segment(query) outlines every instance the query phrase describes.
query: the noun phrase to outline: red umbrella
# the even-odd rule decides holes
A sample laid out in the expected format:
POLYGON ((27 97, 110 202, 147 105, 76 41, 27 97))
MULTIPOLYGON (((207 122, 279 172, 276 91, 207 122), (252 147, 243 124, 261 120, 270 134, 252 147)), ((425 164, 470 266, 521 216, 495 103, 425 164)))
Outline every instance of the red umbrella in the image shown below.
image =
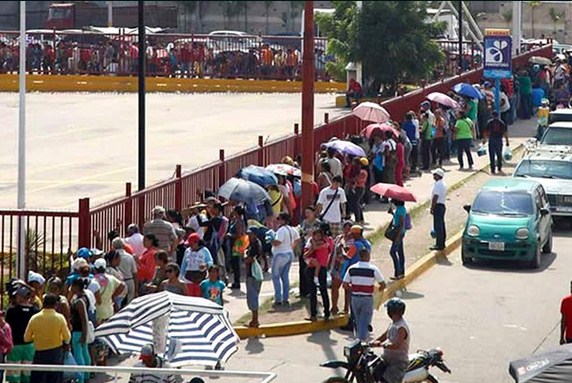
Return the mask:
POLYGON ((368 125, 365 129, 362 130, 361 134, 369 139, 370 138, 375 135, 378 134, 383 136, 385 131, 389 131, 393 133, 395 136, 399 136, 399 131, 392 126, 391 124, 387 123, 384 123, 380 124, 372 124, 368 125))
POLYGON ((392 184, 383 183, 379 183, 372 186, 370 190, 375 193, 385 197, 402 201, 407 202, 417 202, 416 198, 409 190, 404 187, 398 185, 392 184))

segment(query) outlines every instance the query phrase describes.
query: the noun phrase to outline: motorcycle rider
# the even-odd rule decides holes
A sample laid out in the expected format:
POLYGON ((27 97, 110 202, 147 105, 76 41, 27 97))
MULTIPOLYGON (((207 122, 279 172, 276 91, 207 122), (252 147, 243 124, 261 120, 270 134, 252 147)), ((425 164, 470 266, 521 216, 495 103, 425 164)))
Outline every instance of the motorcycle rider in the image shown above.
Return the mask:
POLYGON ((404 301, 399 298, 391 298, 385 305, 387 309, 387 313, 392 321, 388 328, 381 336, 371 343, 371 347, 383 347, 383 358, 386 363, 385 371, 383 373, 383 378, 386 383, 401 383, 404 377, 409 361, 408 357, 410 340, 410 330, 403 316, 405 312, 406 305, 404 301))

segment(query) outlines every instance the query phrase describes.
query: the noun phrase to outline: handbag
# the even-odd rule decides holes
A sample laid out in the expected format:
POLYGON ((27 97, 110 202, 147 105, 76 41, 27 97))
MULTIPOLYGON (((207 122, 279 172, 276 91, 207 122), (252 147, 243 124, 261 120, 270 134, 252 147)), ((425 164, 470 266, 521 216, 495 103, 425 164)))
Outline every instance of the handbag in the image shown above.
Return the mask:
POLYGON ((384 233, 385 238, 386 238, 391 241, 394 241, 396 238, 398 234, 398 228, 393 225, 393 222, 390 222, 386 229, 384 233))
POLYGON ((251 271, 253 278, 257 281, 263 281, 264 277, 263 275, 263 271, 258 261, 254 258, 252 263, 251 266, 251 271))
POLYGON ((90 344, 94 342, 95 340, 95 329, 94 324, 90 321, 88 319, 87 327, 86 344, 90 344))
POLYGON ((413 226, 410 214, 408 213, 407 213, 404 220, 404 226, 407 231, 412 229, 413 227, 413 226))

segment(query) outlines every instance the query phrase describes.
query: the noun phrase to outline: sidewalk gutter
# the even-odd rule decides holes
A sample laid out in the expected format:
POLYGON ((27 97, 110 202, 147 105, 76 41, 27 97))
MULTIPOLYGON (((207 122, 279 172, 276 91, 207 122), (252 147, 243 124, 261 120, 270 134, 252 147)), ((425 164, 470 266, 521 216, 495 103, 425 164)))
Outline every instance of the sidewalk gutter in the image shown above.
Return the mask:
MULTIPOLYGON (((234 328, 241 339, 257 337, 272 337, 298 335, 328 330, 341 327, 347 324, 348 316, 344 315, 326 321, 322 319, 314 322, 304 321, 298 321, 264 325, 257 328, 252 328, 240 326, 234 328)), ((394 296, 396 292, 402 290, 438 262, 438 260, 445 258, 459 247, 462 241, 462 235, 464 228, 454 235, 446 243, 446 248, 442 251, 432 251, 416 262, 412 267, 408 268, 405 277, 401 280, 389 283, 385 290, 382 301, 384 302, 394 296)), ((449 187, 448 192, 452 191, 458 188, 469 179, 485 169, 490 165, 486 164, 476 171, 449 187)), ((411 211, 416 211, 429 205, 429 200, 414 207, 411 211)), ((513 149, 513 159, 516 153, 523 149, 524 145, 522 143, 513 149)), ((381 227, 367 237, 371 238, 378 236, 381 231, 385 229, 381 227)))

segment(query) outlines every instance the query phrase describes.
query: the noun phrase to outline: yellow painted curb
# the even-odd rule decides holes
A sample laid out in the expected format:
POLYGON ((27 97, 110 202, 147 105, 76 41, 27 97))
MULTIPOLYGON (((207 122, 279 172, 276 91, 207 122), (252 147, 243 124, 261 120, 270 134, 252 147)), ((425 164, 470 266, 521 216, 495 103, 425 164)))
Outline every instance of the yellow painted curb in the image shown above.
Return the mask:
POLYGON ((241 339, 245 339, 253 337, 268 337, 289 336, 322 331, 341 327, 346 325, 349 319, 347 315, 345 315, 330 319, 329 321, 319 320, 314 322, 306 321, 300 321, 265 325, 263 325, 257 328, 241 327, 233 327, 241 339))
MULTIPOLYGON (((241 79, 199 79, 177 78, 146 77, 146 92, 168 92, 199 93, 214 92, 293 93, 302 92, 302 81, 247 80, 241 79)), ((26 79, 27 91, 38 92, 136 92, 138 87, 137 77, 94 76, 80 75, 28 75, 26 79)), ((1 74, 0 79, 0 92, 18 92, 18 74, 1 74)), ((315 93, 328 93, 343 92, 345 88, 345 83, 329 82, 315 82, 315 93)))

